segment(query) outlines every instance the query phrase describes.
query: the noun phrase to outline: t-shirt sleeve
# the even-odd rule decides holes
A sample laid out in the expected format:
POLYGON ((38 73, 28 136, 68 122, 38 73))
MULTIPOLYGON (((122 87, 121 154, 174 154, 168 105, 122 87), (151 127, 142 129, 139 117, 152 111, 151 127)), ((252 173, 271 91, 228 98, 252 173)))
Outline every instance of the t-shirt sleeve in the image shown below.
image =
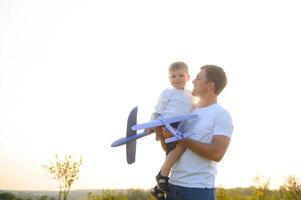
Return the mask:
POLYGON ((165 90, 160 94, 159 98, 155 107, 155 113, 162 114, 163 114, 166 108, 166 104, 167 105, 170 94, 171 93, 170 90, 167 89, 165 90))
POLYGON ((233 128, 232 120, 230 114, 227 112, 225 111, 218 114, 215 119, 215 124, 214 128, 213 135, 225 135, 223 136, 231 137, 232 136, 233 128))

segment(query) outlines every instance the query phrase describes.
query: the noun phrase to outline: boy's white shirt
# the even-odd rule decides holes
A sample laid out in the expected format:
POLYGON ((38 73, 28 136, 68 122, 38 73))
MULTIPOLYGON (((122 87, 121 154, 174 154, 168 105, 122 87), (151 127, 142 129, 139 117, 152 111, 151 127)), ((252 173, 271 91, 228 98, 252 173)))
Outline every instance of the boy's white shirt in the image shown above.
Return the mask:
POLYGON ((172 88, 170 89, 166 89, 161 93, 159 98, 155 107, 155 113, 159 113, 165 117, 172 117, 177 115, 186 114, 190 113, 192 108, 193 98, 190 91, 186 89, 180 89, 172 88))
MULTIPOLYGON (((185 187, 200 188, 215 188, 215 176, 217 172, 216 166, 215 162, 202 157, 187 149, 173 167, 171 173, 169 181, 172 184, 181 186, 185 187)), ((190 138, 197 141, 207 143, 211 143, 213 135, 223 135, 229 137, 232 135, 233 127, 231 117, 229 113, 217 103, 212 105, 204 108, 198 108, 194 109, 191 113, 199 115, 197 119, 190 120, 185 123, 184 127, 185 131, 193 132, 196 134, 190 137, 190 138)))

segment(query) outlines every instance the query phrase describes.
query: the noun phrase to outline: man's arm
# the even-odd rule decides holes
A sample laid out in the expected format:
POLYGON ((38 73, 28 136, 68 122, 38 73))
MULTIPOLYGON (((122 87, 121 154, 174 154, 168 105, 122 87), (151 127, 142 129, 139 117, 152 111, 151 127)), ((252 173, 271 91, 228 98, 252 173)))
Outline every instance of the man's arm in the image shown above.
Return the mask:
POLYGON ((200 142, 187 138, 181 141, 180 142, 179 144, 184 146, 184 147, 188 148, 195 153, 205 158, 218 162, 222 159, 227 149, 231 139, 229 137, 221 135, 214 135, 212 141, 212 143, 204 143, 200 142))

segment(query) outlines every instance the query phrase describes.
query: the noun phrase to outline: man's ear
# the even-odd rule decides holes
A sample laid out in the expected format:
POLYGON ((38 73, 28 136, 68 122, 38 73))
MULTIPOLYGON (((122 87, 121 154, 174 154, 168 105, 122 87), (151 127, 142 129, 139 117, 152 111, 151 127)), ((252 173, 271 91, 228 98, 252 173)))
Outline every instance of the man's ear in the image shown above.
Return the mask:
POLYGON ((208 89, 214 89, 215 85, 215 83, 213 82, 209 82, 208 85, 208 89))

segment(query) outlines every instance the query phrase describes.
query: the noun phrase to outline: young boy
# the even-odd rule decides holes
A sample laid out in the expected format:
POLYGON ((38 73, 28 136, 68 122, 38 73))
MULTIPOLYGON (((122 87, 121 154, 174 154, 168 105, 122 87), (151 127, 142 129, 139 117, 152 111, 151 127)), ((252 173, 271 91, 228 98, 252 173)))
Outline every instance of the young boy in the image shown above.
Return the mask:
MULTIPOLYGON (((185 89, 186 84, 190 77, 187 64, 183 62, 174 62, 169 67, 169 80, 173 88, 171 89, 165 89, 161 94, 159 98, 153 114, 151 118, 155 119, 162 115, 165 117, 171 117, 184 114, 187 114, 191 112, 193 99, 191 92, 185 89)), ((165 161, 158 175, 156 176, 157 184, 151 192, 155 199, 160 200, 165 200, 165 194, 168 190, 168 176, 172 167, 182 154, 186 150, 181 147, 177 147, 175 142, 171 143, 165 144, 164 139, 161 139, 161 145, 166 151, 167 156, 165 161)), ((162 131, 165 138, 170 137, 170 133, 162 129, 158 129, 162 131)), ((179 123, 175 123, 171 125, 176 129, 179 123)), ((153 130, 149 129, 145 131, 151 133, 153 130)))

